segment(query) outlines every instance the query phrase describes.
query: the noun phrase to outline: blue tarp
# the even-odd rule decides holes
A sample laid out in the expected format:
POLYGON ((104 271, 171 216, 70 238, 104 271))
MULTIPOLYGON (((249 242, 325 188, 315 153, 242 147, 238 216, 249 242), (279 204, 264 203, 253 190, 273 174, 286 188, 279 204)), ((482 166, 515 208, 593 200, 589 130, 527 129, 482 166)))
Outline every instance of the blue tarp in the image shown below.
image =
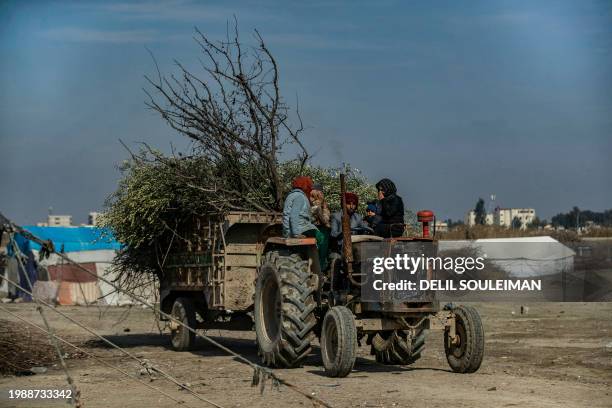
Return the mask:
MULTIPOLYGON (((45 240, 51 240, 55 248, 59 253, 63 249, 64 252, 87 251, 94 250, 116 250, 120 249, 120 243, 116 241, 110 230, 96 227, 53 227, 23 226, 23 228, 39 238, 45 240)), ((30 245, 33 250, 40 250, 40 245, 32 241, 30 245)))

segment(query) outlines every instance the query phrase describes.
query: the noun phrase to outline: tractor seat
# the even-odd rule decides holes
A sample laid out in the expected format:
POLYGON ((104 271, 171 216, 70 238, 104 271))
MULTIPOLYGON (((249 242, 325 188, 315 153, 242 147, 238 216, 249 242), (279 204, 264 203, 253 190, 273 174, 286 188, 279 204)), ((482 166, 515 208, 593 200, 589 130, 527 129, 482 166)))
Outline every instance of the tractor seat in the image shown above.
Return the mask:
POLYGON ((301 246, 316 245, 316 239, 311 237, 295 238, 273 237, 269 237, 266 242, 269 243, 282 245, 287 246, 301 246))
POLYGON ((385 238, 373 235, 351 235, 351 242, 353 243, 366 242, 372 242, 383 241, 384 239, 385 238))

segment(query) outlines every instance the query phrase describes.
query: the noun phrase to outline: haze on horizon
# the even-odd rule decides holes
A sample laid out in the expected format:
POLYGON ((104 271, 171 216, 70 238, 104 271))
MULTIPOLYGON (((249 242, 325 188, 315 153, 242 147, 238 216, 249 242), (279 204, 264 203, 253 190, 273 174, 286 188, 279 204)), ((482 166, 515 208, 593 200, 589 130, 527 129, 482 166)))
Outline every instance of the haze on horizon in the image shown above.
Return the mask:
POLYGON ((237 17, 243 41, 252 42, 252 29, 259 30, 280 64, 281 88, 288 103, 294 106, 297 94, 302 117, 308 129, 304 138, 314 156, 313 163, 331 167, 350 162, 374 182, 385 176, 395 180, 408 208, 434 210, 439 218, 461 219, 479 198, 495 194, 501 207, 534 207, 541 219, 570 210, 572 206, 599 211, 612 207, 612 3, 603 1, 495 1, 453 2, 343 1, 294 3, 241 1, 231 6, 223 2, 117 0, 109 2, 3 2, 0 6, 0 211, 22 225, 44 220, 50 205, 56 214, 71 214, 75 223, 84 222, 89 211, 102 210, 105 198, 115 189, 119 174, 116 166, 129 156, 118 139, 135 148, 141 140, 164 150, 189 148, 189 141, 170 130, 158 116, 144 107, 144 75, 156 72, 147 48, 154 53, 163 73, 175 72, 173 58, 195 68, 199 51, 192 38, 194 25, 214 39, 223 39, 227 22, 237 17))

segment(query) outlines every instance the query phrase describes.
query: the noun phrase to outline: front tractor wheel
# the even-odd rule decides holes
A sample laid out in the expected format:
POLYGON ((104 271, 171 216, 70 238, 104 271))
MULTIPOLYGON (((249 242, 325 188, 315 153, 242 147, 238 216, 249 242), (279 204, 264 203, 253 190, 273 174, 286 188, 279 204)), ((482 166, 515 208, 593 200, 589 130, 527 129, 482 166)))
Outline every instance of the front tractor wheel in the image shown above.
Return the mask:
POLYGON ((327 374, 332 377, 345 377, 350 373, 354 366, 356 358, 357 346, 357 336, 355 322, 352 312, 347 308, 343 306, 337 306, 331 308, 326 314, 323 322, 321 340, 321 351, 324 367, 327 374))
POLYGON ((311 343, 314 338, 314 328, 317 322, 314 313, 316 304, 313 297, 315 286, 310 273, 308 261, 303 260, 296 254, 285 256, 273 251, 265 254, 256 282, 254 308, 255 326, 258 346, 262 361, 267 366, 289 368, 299 366, 311 350, 311 343))
POLYGON ((413 334, 410 331, 396 330, 378 333, 372 338, 371 343, 372 347, 371 354, 374 354, 377 362, 386 365, 411 365, 419 359, 424 348, 427 334, 427 330, 422 327, 418 327, 413 334))
POLYGON ((453 339, 450 333, 450 329, 446 328, 444 335, 444 344, 447 360, 452 370, 458 373, 472 373, 478 370, 482 362, 484 354, 484 330, 480 316, 476 309, 470 306, 461 305, 452 309, 455 319, 455 335, 453 339))

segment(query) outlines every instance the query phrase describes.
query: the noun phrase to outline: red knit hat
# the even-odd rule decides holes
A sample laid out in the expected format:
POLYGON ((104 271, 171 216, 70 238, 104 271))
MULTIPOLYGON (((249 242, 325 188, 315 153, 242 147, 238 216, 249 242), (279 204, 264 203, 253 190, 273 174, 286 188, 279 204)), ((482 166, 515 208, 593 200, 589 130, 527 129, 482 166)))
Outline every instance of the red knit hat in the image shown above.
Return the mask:
POLYGON ((294 179, 292 183, 292 188, 296 188, 301 190, 308 196, 309 196, 311 191, 312 191, 313 185, 313 180, 308 176, 299 176, 294 179))
POLYGON ((346 192, 345 195, 345 200, 347 205, 350 204, 354 204, 357 208, 359 200, 357 194, 356 194, 352 192, 346 192))

